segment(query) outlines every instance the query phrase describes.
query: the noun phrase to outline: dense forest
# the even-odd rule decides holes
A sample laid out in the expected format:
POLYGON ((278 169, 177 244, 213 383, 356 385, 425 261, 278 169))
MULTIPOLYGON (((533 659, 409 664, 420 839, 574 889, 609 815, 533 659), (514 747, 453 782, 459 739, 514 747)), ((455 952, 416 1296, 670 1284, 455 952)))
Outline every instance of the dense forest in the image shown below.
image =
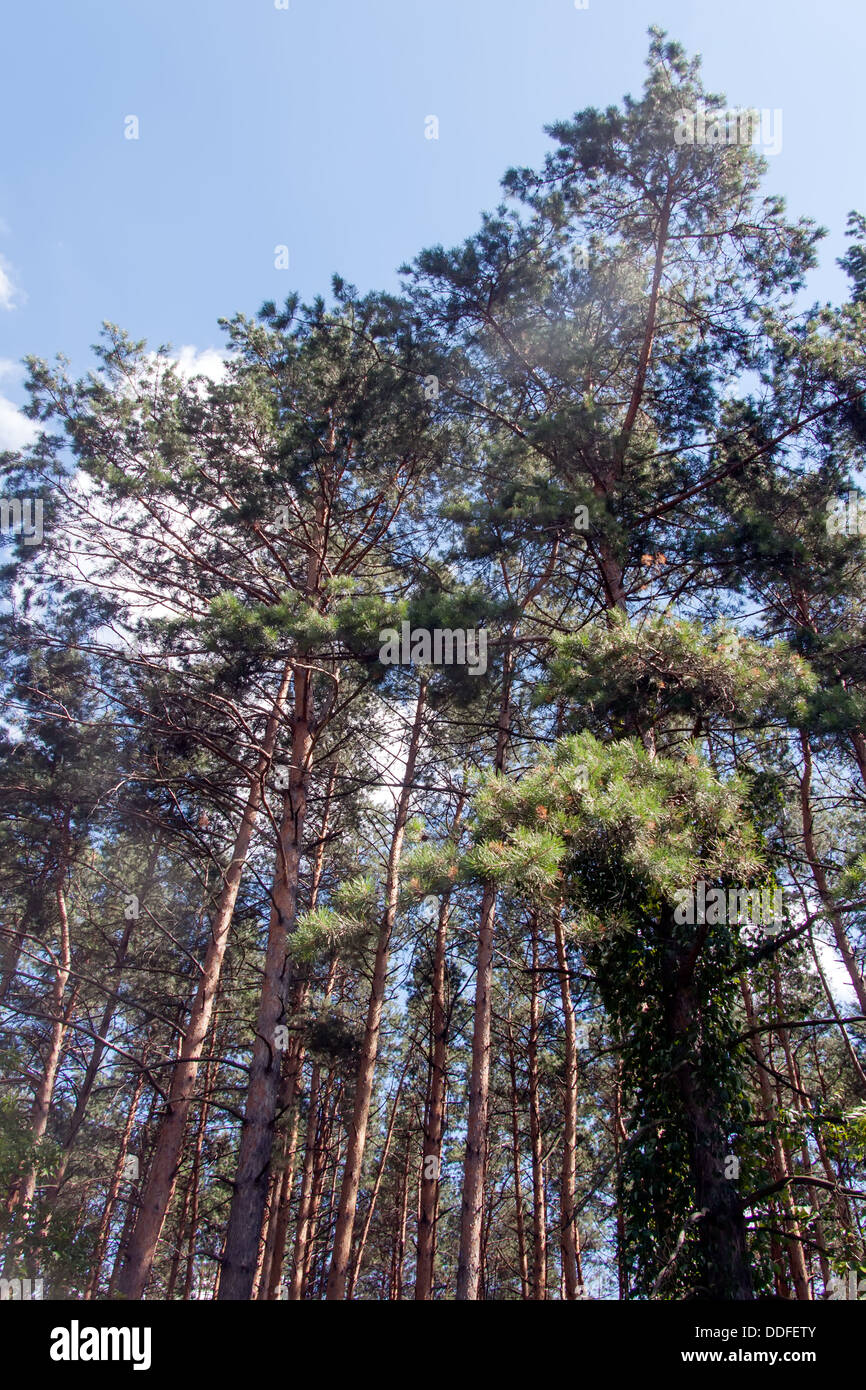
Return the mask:
POLYGON ((19 1279, 44 1280, 45 1297, 90 1300, 816 1300, 866 1296, 866 539, 857 485, 866 439, 866 216, 850 214, 844 303, 811 304, 807 289, 825 231, 789 217, 757 146, 724 135, 678 140, 683 111, 726 108, 681 47, 653 29, 642 95, 553 124, 544 166, 507 171, 501 204, 460 247, 425 249, 401 269, 400 292, 363 294, 340 277, 312 304, 297 296, 224 320, 223 370, 193 376, 171 355, 104 324, 91 372, 76 378, 65 359, 27 359, 33 446, 5 455, 0 760, 0 1235, 5 1296, 19 1279))

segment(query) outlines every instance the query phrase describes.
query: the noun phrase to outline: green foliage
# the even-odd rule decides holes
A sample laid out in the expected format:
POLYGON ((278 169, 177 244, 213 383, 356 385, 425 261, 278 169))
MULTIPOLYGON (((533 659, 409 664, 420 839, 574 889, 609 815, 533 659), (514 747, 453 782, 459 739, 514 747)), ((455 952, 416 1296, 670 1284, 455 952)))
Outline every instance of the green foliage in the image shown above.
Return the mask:
POLYGON ((339 948, 345 949, 366 940, 373 933, 377 906, 377 887, 372 877, 359 875, 340 885, 333 894, 330 906, 317 907, 299 916, 291 938, 291 953, 296 960, 308 963, 330 954, 339 948))
POLYGON ((588 727, 627 731, 631 725, 668 737, 681 729, 722 720, 737 727, 766 721, 768 717, 785 718, 794 724, 805 718, 808 698, 816 690, 817 678, 805 661, 781 642, 770 645, 740 635, 734 627, 724 626, 707 630, 694 621, 656 615, 633 625, 622 614, 612 614, 606 624, 596 623, 579 633, 557 638, 549 683, 538 692, 538 701, 565 696, 578 707, 573 718, 588 727))

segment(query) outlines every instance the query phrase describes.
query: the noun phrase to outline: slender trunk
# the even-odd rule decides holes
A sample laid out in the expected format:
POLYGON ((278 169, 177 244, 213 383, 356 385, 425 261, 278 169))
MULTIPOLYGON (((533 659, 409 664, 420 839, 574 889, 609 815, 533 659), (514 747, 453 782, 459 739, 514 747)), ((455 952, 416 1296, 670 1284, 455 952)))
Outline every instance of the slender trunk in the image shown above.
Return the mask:
POLYGON ((521 1179, 519 1113, 519 1103, 515 1052, 512 1026, 509 1018, 508 1045, 511 1103, 512 1139, 512 1156, 514 1180, 514 1192, 518 1257, 522 1300, 527 1301, 530 1296, 530 1289, 521 1179))
POLYGON ((530 1026, 528 1044, 528 1071, 530 1134, 533 1186, 533 1248, 532 1297, 534 1301, 544 1301, 547 1297, 547 1268, 546 1201, 539 1087, 538 1045, 540 1025, 538 929, 537 915, 533 912, 531 920, 530 993, 530 1026))
POLYGON ((576 1023, 570 985, 564 930, 560 911, 555 914, 554 928, 564 1024, 565 1066, 564 1123, 560 1200, 561 1226, 561 1256, 566 1300, 570 1301, 578 1298, 579 1274, 579 1236, 577 1226, 575 1194, 578 1092, 576 1023))
MULTIPOLYGON (((259 1261, 253 1291, 254 1298, 277 1298, 282 1260, 282 1248, 277 1264, 276 1279, 271 1278, 279 1232, 282 1227, 284 1239, 288 1213, 283 1217, 283 1196, 287 1204, 290 1197, 296 1152, 298 1123, 296 1099, 305 1057, 305 1048, 302 1038, 295 1036, 284 1059, 278 1102, 279 1115, 289 1118, 281 1131, 278 1160, 273 1165, 267 1209, 261 1234, 259 1261), (273 1281, 274 1293, 269 1293, 273 1281)), ((295 1017, 304 1004, 309 986, 308 978, 296 982, 289 1012, 295 1017)))
MULTIPOLYGON (((472 1051, 464 1174, 456 1297, 458 1301, 470 1301, 478 1298, 481 1272, 481 1244, 484 1214, 484 1188, 489 1098, 490 1048, 493 972, 493 948, 497 891, 495 881, 487 880, 483 887, 478 938, 472 1051)), ((503 770, 508 739, 512 661, 512 648, 508 646, 505 653, 502 690, 500 701, 494 770, 499 775, 503 770)))
MULTIPOLYGON (((59 1165, 45 1195, 45 1213, 39 1239, 47 1238, 57 1199, 63 1184, 68 1164, 77 1136, 85 1118, 88 1103, 99 1072, 107 1044, 108 1035, 118 1004, 119 992, 135 922, 131 919, 125 925, 116 948, 114 971, 110 990, 97 1028, 90 1059, 77 1094, 76 1103, 67 1128, 59 1165)), ((143 897, 149 891, 161 848, 160 840, 156 839, 150 853, 143 879, 143 897)))
MULTIPOLYGON (((331 1072, 327 1081, 323 1098, 319 1108, 320 1122, 318 1129, 313 1117, 315 1110, 312 1081, 311 1086, 311 1110, 308 1123, 304 1173, 297 1226, 293 1275, 289 1295, 291 1300, 303 1300, 311 1275, 312 1260, 327 1163, 328 1147, 333 1126, 334 1106, 332 1095, 334 1091, 335 1074, 331 1072)), ((318 1093, 319 1071, 318 1065, 314 1070, 314 1079, 318 1093)))
POLYGON ((178 1276, 184 1238, 187 1228, 187 1218, 192 1186, 192 1175, 191 1172, 183 1186, 183 1197, 178 1214, 174 1245, 165 1297, 165 1301, 173 1301, 175 1288, 178 1276))
MULTIPOLYGON (((622 1066, 621 1059, 617 1058, 613 1090, 613 1106, 614 1148, 617 1192, 622 1191, 622 1145, 628 1141, 622 1113, 622 1066)), ((619 1298, 624 1301, 628 1299, 629 1288, 625 1255, 626 1243, 626 1232, 625 1221, 622 1205, 618 1201, 616 1216, 617 1244, 617 1273, 619 1298)))
POLYGON ((619 459, 624 459, 626 450, 641 407, 657 324, 661 281, 668 240, 672 203, 668 194, 660 212, 658 228, 656 232, 654 264, 647 316, 634 384, 619 442, 619 459))
POLYGON ((47 1235, 56 1199, 63 1185, 68 1164, 76 1138, 85 1118, 87 1105, 94 1087, 105 1050, 107 1036, 116 1010, 121 973, 126 957, 133 924, 129 923, 123 933, 119 947, 118 968, 114 979, 112 993, 106 1002, 97 1030, 97 1035, 86 1071, 77 1093, 76 1104, 69 1122, 58 1167, 45 1195, 46 1202, 45 1223, 41 1234, 43 1238, 47 1235))
POLYGON ((121 1186, 123 1171, 144 1084, 144 1067, 142 1066, 137 1078, 110 1184, 102 1214, 92 1257, 92 1274, 84 1295, 85 1301, 96 1297, 102 1265, 104 1260, 111 1220, 121 1186))
MULTIPOLYGON (((785 1056, 787 1069, 793 1086, 794 1104, 798 1112, 806 1118, 807 1113, 799 1070, 791 1045, 789 1031, 781 1026, 777 1031, 785 1056)), ((810 1186, 808 1189, 815 1217, 815 1228, 822 1278, 826 1287, 830 1277, 830 1268, 826 1257, 823 1225, 820 1218, 820 1210, 817 1188, 810 1186)), ((778 965, 774 965, 773 980, 777 1011, 780 1017, 785 1017, 781 978, 778 965)), ((808 1152, 808 1146, 804 1138, 801 1144, 801 1158, 804 1173, 811 1175, 812 1167, 808 1152)), ((801 1245, 804 1263, 807 1257, 805 1247, 801 1245)), ((813 1297, 811 1281, 809 1281, 809 1299, 813 1297)))
POLYGON ((304 1156, 296 1226, 292 1276, 289 1289, 289 1300, 298 1300, 302 1296, 306 1265, 307 1244, 312 1212, 313 1184, 319 1112, 320 1069, 318 1063, 314 1063, 311 1070, 310 1086, 304 1156))
POLYGON ((426 1301, 432 1299, 441 1168, 441 1158, 446 1092, 447 1038, 448 1024, 445 993, 446 973, 446 941, 450 906, 449 895, 445 895, 440 902, 433 965, 430 1030, 432 1050, 427 1102, 425 1113, 417 1243, 415 1301, 426 1301))
POLYGON ((118 1281, 119 1292, 129 1301, 143 1298, 164 1221, 176 1181, 187 1118, 193 1096, 205 1039, 209 1030, 234 911, 245 862, 264 795, 265 778, 270 767, 283 715, 292 671, 287 662, 266 728, 261 752, 252 778, 248 798, 212 923, 198 988, 173 1074, 166 1109, 159 1126, 154 1153, 136 1222, 123 1260, 118 1281))
POLYGON ((268 1221, 264 1257, 256 1297, 270 1301, 279 1300, 283 1296, 282 1273, 285 1240, 288 1227, 297 1143, 298 1120, 294 1114, 290 1151, 287 1160, 276 1173, 276 1189, 268 1221), (281 1247, 277 1258, 278 1240, 281 1247))
POLYGON ((406 1075, 411 1057, 411 1050, 403 1069, 395 1094, 376 1177, 371 1194, 351 1274, 347 1288, 347 1298, 352 1299, 360 1272, 365 1248, 388 1158, 406 1075))
MULTIPOLYGON (((794 1195, 790 1186, 786 1186, 779 1194, 785 1215, 784 1225, 786 1254, 797 1300, 809 1301, 811 1297, 808 1271, 799 1219, 797 1215, 794 1195)), ((778 1162, 781 1177, 788 1178, 794 1174, 790 1151, 784 1136, 784 1128, 780 1132, 776 1125, 778 1162)), ((775 1089, 775 1115, 783 1113, 786 1104, 778 1074, 774 1077, 775 1089)), ((773 1033, 767 1033, 767 1064, 771 1072, 779 1072, 773 1052, 773 1033)), ((768 989, 768 1017, 773 1013, 772 990, 772 984, 768 989)), ((767 1089, 772 1089, 769 1076, 767 1089)))
POLYGON ((310 671, 296 671, 290 784, 284 799, 264 970, 242 1132, 218 1293, 219 1300, 247 1301, 251 1297, 268 1183, 279 1091, 282 1054, 275 1049, 276 1029, 285 1016, 290 983, 289 938, 296 922, 299 868, 303 849, 303 831, 310 774, 312 698, 310 671))
POLYGON ((866 983, 861 975, 825 872, 815 847, 810 796, 812 772, 812 759, 810 742, 807 734, 802 730, 800 737, 804 763, 800 786, 800 794, 804 847, 814 881, 832 927, 835 940, 858 1000, 861 1012, 866 1014, 866 983))
MULTIPOLYGON (((47 1054, 32 1106, 30 1122, 30 1137, 37 1150, 41 1145, 47 1129, 53 1095, 72 1004, 64 1005, 64 998, 71 971, 71 945, 68 915, 61 875, 54 889, 60 928, 59 948, 55 963, 50 1006, 53 1019, 47 1054)), ((35 1194, 38 1166, 34 1156, 21 1177, 13 1182, 6 1204, 7 1213, 15 1212, 19 1223, 25 1219, 35 1194)), ((68 860, 68 852, 64 857, 64 865, 68 860)))
POLYGON ((14 926, 0 926, 0 941, 4 941, 3 964, 0 968, 0 1004, 4 1003, 16 974, 25 939, 28 913, 25 911, 14 926))
POLYGON ((357 1200, 360 1183, 379 1037, 382 1009, 384 1003, 390 942, 398 904, 398 872, 412 791, 415 765, 420 744, 427 690, 427 677, 420 680, 414 720, 408 746, 405 772, 398 802, 389 855, 385 895, 385 909, 379 935, 357 1082, 353 1115, 349 1131, 346 1162, 341 1192, 327 1292, 327 1300, 342 1300, 345 1296, 357 1200))
POLYGON ((184 1301, 190 1301, 194 1281, 196 1241, 198 1230, 199 1191, 202 1155, 210 1104, 209 1098, 212 1075, 217 1061, 209 1059, 205 1066, 202 1102, 197 1129, 190 1180, 191 1200, 188 1243, 183 1292, 184 1301))
POLYGON ((820 960, 816 945, 814 932, 811 926, 807 934, 811 953, 817 975, 820 981, 830 1011, 833 1015, 849 1059, 860 1084, 862 1094, 866 1094, 866 1075, 855 1051, 845 1023, 840 1013, 820 960))
MULTIPOLYGON (((280 1093, 280 1111, 290 1115, 289 1132, 284 1132, 274 1188, 273 1201, 267 1222, 263 1263, 257 1297, 275 1301, 280 1295, 298 1138, 297 1096, 305 1057, 304 1045, 298 1038, 288 1059, 280 1093)), ((320 831, 314 859, 309 905, 311 910, 316 907, 324 865, 325 847, 338 768, 336 761, 331 767, 325 798, 320 831)), ((293 1012, 297 1012, 305 1003, 309 987, 309 980, 306 973, 298 986, 293 1012)), ((325 992, 325 1000, 330 996, 336 972, 336 956, 330 962, 325 992)))
POLYGON ((280 1110, 289 1112, 289 1126, 283 1137, 279 1163, 276 1167, 272 1206, 266 1226, 262 1266, 257 1297, 272 1300, 279 1298, 282 1279, 282 1271, 297 1150, 298 1128, 297 1093, 305 1056, 305 1048, 299 1045, 281 1089, 280 1110))
MULTIPOLYGON (((791 1176, 789 1163, 778 1133, 777 1108, 771 1084, 767 1058, 758 1031, 752 1031, 750 1038, 751 1049, 755 1060, 765 1121, 770 1131, 772 1159, 771 1172, 774 1182, 784 1181, 791 1176)), ((808 1279, 790 1187, 782 1187, 779 1198, 785 1217, 785 1230, 793 1239, 786 1241, 786 1257, 789 1263, 798 1299, 808 1298, 808 1279)), ((752 992, 746 978, 742 977, 740 982, 747 1023, 750 1030, 757 1028, 752 992)), ((782 1252, 778 1248, 774 1253, 774 1264, 782 1252)))
POLYGON ((393 1259, 394 1278, 393 1285, 393 1301, 403 1301, 403 1268, 405 1257, 407 1221, 408 1217, 409 1185, 412 1147, 409 1136, 407 1136, 401 1184, 401 1196, 400 1209, 395 1236, 393 1259))
MULTIPOLYGON (((310 1088, 308 1104, 304 1156, 296 1229, 294 1260, 288 1296, 290 1300, 300 1299, 302 1291, 311 1215, 317 1132, 319 1124, 319 1099, 321 1070, 318 1062, 314 1061, 311 1068, 310 1088)), ((274 1299, 281 1279, 289 1217, 288 1192, 278 1215, 278 1229, 275 1236, 275 1250, 269 1274, 269 1298, 274 1299)), ((333 989, 337 970, 337 959, 334 955, 331 960, 324 994, 325 1002, 329 1000, 333 989)), ((333 1074, 325 1092, 325 1106, 333 1084, 333 1074)))
MULTIPOLYGON (((130 1182, 130 1191, 126 1200, 126 1210, 115 1259, 107 1291, 107 1297, 112 1300, 118 1292, 124 1252, 131 1237, 139 1204, 134 1195, 135 1182, 130 1182)), ((160 1098, 158 1092, 154 1090, 151 1096, 147 1116, 138 1142, 140 1169, 146 1179, 145 1161, 150 1145, 150 1137, 160 1098)))
MULTIPOLYGON (((336 1208, 336 1196, 339 1172, 341 1167, 343 1143, 343 1134, 339 1133, 337 1139, 337 1147, 335 1161, 332 1169, 331 1182, 328 1205, 328 1237, 332 1223, 332 1217, 336 1208)), ((323 1299, 326 1295, 330 1267, 325 1257, 326 1250, 330 1240, 326 1238, 321 1260, 319 1284, 319 1300, 323 1299)))

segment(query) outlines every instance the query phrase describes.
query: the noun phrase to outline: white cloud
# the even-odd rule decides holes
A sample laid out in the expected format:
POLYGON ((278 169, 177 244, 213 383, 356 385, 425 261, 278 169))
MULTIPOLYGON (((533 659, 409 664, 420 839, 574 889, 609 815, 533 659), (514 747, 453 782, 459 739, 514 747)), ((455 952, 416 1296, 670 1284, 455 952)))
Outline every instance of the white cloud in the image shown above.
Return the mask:
POLYGON ((0 309, 11 310, 24 300, 23 293, 14 283, 9 265, 0 255, 0 309))
MULTIPOLYGON (((197 377, 204 377, 216 383, 224 379, 230 354, 212 348, 198 349, 193 345, 185 345, 162 356, 154 350, 146 352, 139 367, 132 377, 125 377, 115 384, 120 393, 128 397, 134 396, 138 387, 137 376, 147 382, 153 368, 159 366, 161 372, 168 367, 173 368, 182 379, 187 381, 197 377)), ((2 372, 2 360, 0 360, 0 372, 2 372)))
POLYGON ((185 345, 178 350, 174 358, 179 374, 186 378, 202 374, 217 383, 225 378, 227 354, 216 349, 207 348, 200 351, 191 345, 185 345))
MULTIPOLYGON (((146 368, 151 368, 160 363, 162 367, 171 366, 183 380, 188 381, 198 377, 203 377, 215 383, 220 383, 225 379, 227 362, 231 354, 212 348, 198 349, 193 345, 184 345, 162 357, 155 351, 146 352, 145 359, 146 368)), ((133 380, 120 383, 120 390, 125 394, 134 394, 135 386, 133 380)))
MULTIPOLYGON (((33 442, 39 431, 37 425, 25 416, 14 403, 4 396, 0 394, 0 450, 21 450, 33 442)), ((10 359, 0 358, 0 380, 10 378, 19 383, 24 378, 21 364, 10 359)))
POLYGON ((38 434, 38 426, 29 419, 7 398, 0 396, 0 450, 20 450, 31 444, 38 434))

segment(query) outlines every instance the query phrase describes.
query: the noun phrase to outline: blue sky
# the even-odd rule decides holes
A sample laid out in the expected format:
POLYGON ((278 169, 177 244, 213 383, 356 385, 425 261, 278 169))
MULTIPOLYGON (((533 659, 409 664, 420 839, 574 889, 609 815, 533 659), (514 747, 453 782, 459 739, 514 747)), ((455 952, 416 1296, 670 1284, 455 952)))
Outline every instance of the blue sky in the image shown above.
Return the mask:
POLYGON ((591 0, 583 11, 570 0, 289 0, 287 10, 261 0, 20 0, 5 7, 0 115, 5 144, 0 169, 0 364, 0 447, 17 428, 11 405, 23 399, 14 363, 28 352, 49 357, 62 350, 81 371, 104 318, 151 342, 215 349, 222 341, 216 319, 298 289, 304 297, 327 292, 335 270, 363 289, 396 286, 396 267, 426 244, 458 242, 475 230, 480 210, 496 205, 499 177, 510 164, 539 162, 548 144, 542 126, 589 105, 608 105, 642 88, 648 26, 654 22, 703 58, 706 83, 734 104, 782 109, 783 150, 768 160, 767 189, 786 196, 791 213, 811 215, 831 232, 810 289, 815 298, 839 297, 845 281, 833 262, 843 250, 847 210, 866 207, 861 116, 866 8, 857 0, 591 0), (277 245, 289 247, 289 270, 274 268, 277 245), (439 117, 439 140, 425 139, 427 116, 439 117), (138 117, 139 139, 125 139, 125 118, 138 117))

